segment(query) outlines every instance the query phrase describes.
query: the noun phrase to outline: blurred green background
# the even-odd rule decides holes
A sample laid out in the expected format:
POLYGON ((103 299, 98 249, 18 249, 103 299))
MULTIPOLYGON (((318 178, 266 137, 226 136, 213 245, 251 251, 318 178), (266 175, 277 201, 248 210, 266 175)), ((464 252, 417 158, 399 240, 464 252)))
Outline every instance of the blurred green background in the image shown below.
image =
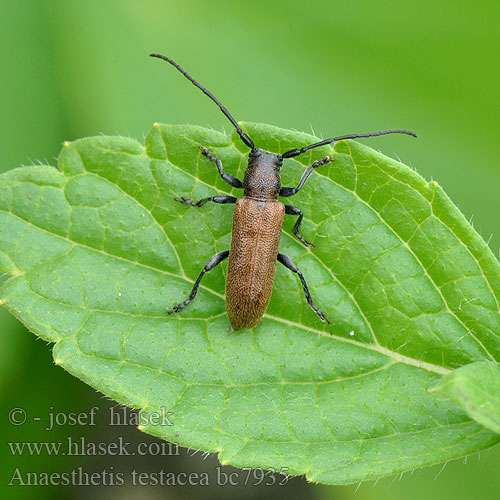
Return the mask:
MULTIPOLYGON (((421 134, 419 140, 393 135, 364 142, 412 166, 426 178, 437 180, 485 238, 496 256, 500 245, 498 228, 500 167, 497 150, 500 134, 500 2, 482 1, 358 2, 275 0, 240 2, 229 1, 111 0, 2 0, 0 21, 1 171, 38 162, 54 164, 63 141, 100 133, 127 135, 141 140, 154 122, 189 123, 230 130, 230 125, 215 106, 167 64, 146 56, 154 50, 173 57, 220 98, 238 120, 257 121, 315 133, 324 137, 389 128, 409 128, 421 134)), ((39 488, 6 486, 17 466, 22 471, 68 471, 81 465, 88 470, 137 470, 208 471, 214 484, 216 459, 203 460, 183 450, 175 457, 111 457, 13 456, 5 443, 1 458, 2 490, 16 498, 206 498, 241 498, 414 499, 500 498, 500 447, 461 460, 378 481, 345 487, 314 486, 298 477, 284 487, 203 487, 39 488)), ((154 442, 134 428, 110 429, 105 422, 95 427, 60 427, 49 432, 31 417, 47 415, 49 411, 86 412, 96 404, 103 413, 114 404, 53 364, 49 345, 38 340, 1 309, 0 389, 5 441, 64 441, 69 436, 86 435, 90 441, 112 440, 123 435, 128 440, 154 442), (14 406, 26 409, 29 421, 18 428, 8 424, 7 414, 14 406)))

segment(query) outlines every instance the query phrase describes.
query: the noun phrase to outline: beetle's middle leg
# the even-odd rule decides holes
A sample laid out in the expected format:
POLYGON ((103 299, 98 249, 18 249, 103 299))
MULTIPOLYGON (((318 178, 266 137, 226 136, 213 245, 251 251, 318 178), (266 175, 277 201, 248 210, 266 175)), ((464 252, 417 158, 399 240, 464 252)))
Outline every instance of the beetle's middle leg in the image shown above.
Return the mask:
POLYGON ((295 235, 306 247, 309 246, 315 247, 315 244, 306 240, 300 233, 300 228, 303 218, 303 214, 301 210, 297 207, 292 205, 285 205, 285 213, 291 215, 298 215, 298 219, 295 224, 293 228, 293 232, 295 235))
POLYGON ((315 305, 313 301, 305 279, 295 263, 290 257, 284 254, 278 253, 277 260, 286 267, 298 275, 301 281, 306 298, 307 302, 320 318, 330 324, 330 322, 326 315, 315 305))
POLYGON ((200 145, 199 147, 203 155, 207 157, 211 161, 215 164, 220 175, 225 182, 231 186, 237 188, 243 188, 243 183, 239 179, 234 176, 223 171, 223 166, 221 161, 215 156, 206 148, 200 145))
POLYGON ((211 197, 203 198, 196 202, 192 200, 188 199, 183 196, 180 198, 174 198, 174 200, 191 206, 200 207, 206 203, 210 201, 221 204, 236 203, 237 198, 232 196, 226 195, 219 195, 211 197))
POLYGON ((229 249, 218 253, 213 256, 208 262, 203 269, 198 277, 188 298, 183 302, 174 307, 168 311, 168 314, 176 313, 177 312, 184 308, 192 302, 196 296, 200 285, 201 280, 206 273, 215 267, 229 256, 229 249))

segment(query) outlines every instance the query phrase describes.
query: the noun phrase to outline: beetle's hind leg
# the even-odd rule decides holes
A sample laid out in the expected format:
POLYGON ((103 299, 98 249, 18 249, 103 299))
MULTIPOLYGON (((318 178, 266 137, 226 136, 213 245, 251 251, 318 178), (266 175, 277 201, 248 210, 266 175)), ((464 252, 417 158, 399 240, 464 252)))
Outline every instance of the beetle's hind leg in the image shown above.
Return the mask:
POLYGON ((196 296, 200 285, 201 280, 206 273, 215 267, 229 256, 229 249, 218 253, 213 256, 208 262, 203 269, 198 277, 188 298, 183 302, 174 307, 167 312, 170 314, 178 312, 184 308, 192 302, 196 296))
POLYGON ((183 196, 180 198, 174 198, 174 200, 192 206, 197 207, 201 207, 206 203, 210 201, 220 204, 236 203, 237 198, 232 196, 226 195, 216 195, 218 196, 209 197, 201 199, 197 202, 186 198, 183 196))
POLYGON ((297 266, 291 258, 284 254, 278 253, 277 260, 286 267, 298 275, 301 281, 306 298, 307 302, 323 321, 326 321, 329 325, 330 322, 326 315, 315 305, 313 301, 305 279, 300 271, 297 266))
POLYGON ((243 183, 239 179, 232 175, 224 172, 222 162, 206 148, 200 145, 199 147, 203 155, 207 157, 211 161, 215 164, 220 175, 225 182, 231 186, 237 188, 243 188, 243 183))
POLYGON ((295 235, 306 247, 309 246, 315 247, 316 245, 313 243, 308 241, 302 236, 300 232, 300 228, 303 218, 303 214, 301 210, 297 207, 292 205, 285 205, 285 213, 291 215, 298 215, 298 219, 295 224, 293 228, 293 232, 295 235))

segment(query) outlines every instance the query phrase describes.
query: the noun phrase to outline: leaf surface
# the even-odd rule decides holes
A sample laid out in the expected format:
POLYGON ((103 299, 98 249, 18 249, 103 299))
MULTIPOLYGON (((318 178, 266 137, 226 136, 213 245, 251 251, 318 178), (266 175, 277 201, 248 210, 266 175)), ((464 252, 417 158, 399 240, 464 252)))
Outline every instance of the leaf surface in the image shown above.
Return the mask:
MULTIPOLYGON (((194 126, 154 125, 144 144, 122 137, 92 137, 65 144, 59 158, 59 169, 47 166, 22 167, 0 176, 0 269, 13 276, 1 288, 2 303, 40 338, 54 342, 54 360, 74 375, 123 404, 141 409, 144 416, 169 411, 174 425, 144 425, 142 430, 188 447, 219 453, 220 462, 246 467, 273 468, 291 474, 305 474, 310 481, 339 484, 374 478, 456 458, 494 445, 500 437, 481 426, 453 403, 440 400, 427 391, 444 375, 466 364, 500 359, 500 266, 487 246, 435 182, 428 183, 409 168, 359 143, 344 141, 283 162, 282 185, 296 186, 305 166, 329 153, 337 160, 316 170, 292 202, 304 211, 303 235, 318 246, 314 249, 303 247, 292 234, 294 216, 286 219, 279 250, 293 258, 305 276, 316 304, 332 319, 332 325, 323 324, 306 303, 298 277, 279 265, 269 308, 259 328, 229 334, 224 299, 226 263, 205 275, 197 299, 179 314, 168 316, 165 311, 185 299, 200 271, 213 254, 230 248, 232 205, 208 204, 199 209, 174 202, 174 196, 195 199, 231 191, 197 147, 202 143, 221 159, 227 172, 242 178, 249 153, 237 137, 194 126)), ((242 124, 258 146, 277 153, 318 141, 309 135, 260 124, 242 124)))
POLYGON ((490 361, 481 361, 464 366, 455 370, 443 377, 431 391, 458 404, 469 416, 490 430, 500 434, 500 366, 490 361))

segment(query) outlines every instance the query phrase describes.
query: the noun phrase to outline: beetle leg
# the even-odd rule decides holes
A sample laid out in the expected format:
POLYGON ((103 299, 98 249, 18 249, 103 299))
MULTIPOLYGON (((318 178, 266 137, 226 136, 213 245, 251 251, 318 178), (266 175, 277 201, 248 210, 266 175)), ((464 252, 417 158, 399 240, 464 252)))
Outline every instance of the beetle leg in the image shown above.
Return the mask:
POLYGON ((205 156, 216 165, 217 169, 223 180, 231 186, 237 188, 243 188, 243 183, 237 178, 230 174, 223 172, 223 168, 222 163, 218 158, 208 151, 208 149, 200 145, 199 147, 203 155, 205 156))
POLYGON ((301 179, 297 187, 296 188, 288 187, 283 187, 280 189, 279 196, 286 197, 292 196, 296 194, 303 186, 315 168, 326 164, 335 161, 335 158, 331 158, 327 156, 322 159, 315 161, 312 165, 308 166, 301 179))
POLYGON ((168 314, 179 312, 180 310, 184 308, 192 302, 196 296, 200 285, 201 280, 206 273, 215 267, 221 262, 229 256, 229 249, 218 253, 213 256, 207 263, 198 277, 188 298, 183 302, 174 307, 168 311, 168 314))
POLYGON ((315 305, 313 301, 305 279, 295 263, 289 256, 279 253, 278 254, 277 260, 282 264, 293 272, 298 274, 301 281, 306 298, 307 302, 323 321, 326 321, 329 325, 330 322, 326 315, 315 305))
POLYGON ((174 198, 174 200, 191 206, 200 207, 206 203, 210 201, 220 204, 236 203, 237 198, 232 196, 226 195, 218 195, 211 197, 203 198, 196 202, 186 198, 183 196, 180 198, 174 198))
POLYGON ((291 215, 298 215, 298 219, 295 224, 293 228, 293 232, 295 235, 306 247, 309 246, 315 247, 315 244, 306 240, 300 233, 300 228, 302 221, 303 217, 303 213, 298 207, 291 205, 285 205, 285 213, 291 215))

